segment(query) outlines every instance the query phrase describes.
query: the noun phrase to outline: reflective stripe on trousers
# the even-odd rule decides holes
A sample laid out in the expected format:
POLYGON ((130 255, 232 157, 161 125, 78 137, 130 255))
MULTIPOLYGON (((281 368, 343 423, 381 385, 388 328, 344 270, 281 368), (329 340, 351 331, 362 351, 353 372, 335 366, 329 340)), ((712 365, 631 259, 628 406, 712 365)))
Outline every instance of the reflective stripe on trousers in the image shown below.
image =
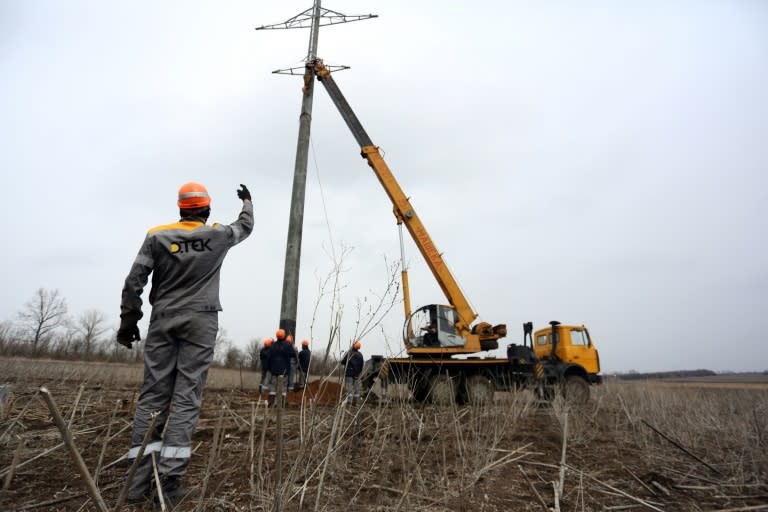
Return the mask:
MULTIPOLYGON (((160 457, 170 458, 189 459, 191 456, 191 447, 187 446, 183 447, 173 446, 164 446, 160 440, 147 445, 143 453, 143 457, 148 456, 154 452, 160 452, 160 457)), ((141 446, 135 446, 128 451, 127 458, 130 459, 135 459, 138 455, 141 446)))
MULTIPOLYGON (((270 373, 270 378, 268 390, 270 395, 276 395, 276 391, 278 379, 279 375, 274 375, 270 373)), ((287 376, 285 373, 283 376, 283 387, 281 395, 284 396, 287 394, 287 389, 288 383, 287 376)))

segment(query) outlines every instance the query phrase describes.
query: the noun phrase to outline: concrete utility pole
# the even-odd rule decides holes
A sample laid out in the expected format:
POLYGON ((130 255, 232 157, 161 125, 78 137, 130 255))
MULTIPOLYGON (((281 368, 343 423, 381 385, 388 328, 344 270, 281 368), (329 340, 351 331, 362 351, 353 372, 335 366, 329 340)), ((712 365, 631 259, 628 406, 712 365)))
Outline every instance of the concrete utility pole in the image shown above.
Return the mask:
POLYGON ((314 86, 314 75, 311 66, 317 58, 317 49, 320 26, 351 22, 377 17, 376 15, 347 16, 327 9, 321 9, 321 0, 314 0, 313 7, 280 24, 257 27, 256 30, 306 28, 308 22, 310 27, 310 35, 308 51, 304 67, 278 70, 273 73, 303 76, 302 101, 294 173, 284 271, 279 327, 296 338, 296 323, 301 249, 305 196, 307 168, 314 86))

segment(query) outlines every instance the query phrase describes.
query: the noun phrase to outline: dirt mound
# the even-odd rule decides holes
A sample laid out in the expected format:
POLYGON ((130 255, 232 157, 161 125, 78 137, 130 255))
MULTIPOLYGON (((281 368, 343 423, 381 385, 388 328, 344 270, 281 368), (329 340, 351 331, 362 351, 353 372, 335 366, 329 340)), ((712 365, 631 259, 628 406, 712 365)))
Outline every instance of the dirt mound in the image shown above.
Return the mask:
MULTIPOLYGON (((304 400, 316 400, 316 404, 327 405, 338 403, 343 396, 341 385, 337 383, 328 381, 316 380, 308 383, 306 387, 297 391, 288 392, 286 396, 286 400, 288 404, 299 404, 304 400)), ((254 393, 248 396, 265 400, 268 398, 268 393, 254 393)))
POLYGON ((302 390, 288 394, 288 401, 291 402, 291 394, 297 398, 295 403, 300 403, 302 395, 315 399, 319 404, 330 404, 337 403, 343 397, 341 385, 335 382, 315 380, 311 382, 302 390))

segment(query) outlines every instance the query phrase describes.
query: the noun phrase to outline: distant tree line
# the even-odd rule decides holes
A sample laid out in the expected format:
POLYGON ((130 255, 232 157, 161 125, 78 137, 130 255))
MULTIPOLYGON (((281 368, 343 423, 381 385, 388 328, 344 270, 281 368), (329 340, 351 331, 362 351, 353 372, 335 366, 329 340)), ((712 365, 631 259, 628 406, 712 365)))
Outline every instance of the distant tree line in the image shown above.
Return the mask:
POLYGON ((681 370, 658 372, 648 372, 642 373, 635 371, 631 371, 627 373, 617 373, 612 376, 621 380, 638 380, 653 379, 676 378, 683 378, 700 377, 713 376, 718 375, 714 371, 706 369, 697 369, 695 370, 681 370))
MULTIPOLYGON (((96 309, 90 309, 75 317, 70 315, 66 300, 59 291, 39 288, 23 306, 14 319, 0 322, 0 356, 126 362, 142 361, 143 340, 134 344, 134 349, 129 350, 116 342, 117 327, 112 324, 104 313, 96 309)), ((230 368, 245 367, 258 367, 258 353, 260 342, 259 338, 248 341, 246 350, 241 350, 228 338, 225 328, 219 328, 213 364, 230 368)))

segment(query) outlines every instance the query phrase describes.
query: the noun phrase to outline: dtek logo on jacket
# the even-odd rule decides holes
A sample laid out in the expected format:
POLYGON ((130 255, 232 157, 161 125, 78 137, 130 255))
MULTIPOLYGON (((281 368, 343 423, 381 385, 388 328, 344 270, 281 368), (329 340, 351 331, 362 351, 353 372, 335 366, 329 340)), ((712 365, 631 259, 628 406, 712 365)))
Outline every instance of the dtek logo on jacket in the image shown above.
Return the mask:
POLYGON ((193 239, 189 240, 175 241, 170 243, 170 251, 172 254, 193 252, 198 252, 213 251, 209 245, 212 239, 193 239))

